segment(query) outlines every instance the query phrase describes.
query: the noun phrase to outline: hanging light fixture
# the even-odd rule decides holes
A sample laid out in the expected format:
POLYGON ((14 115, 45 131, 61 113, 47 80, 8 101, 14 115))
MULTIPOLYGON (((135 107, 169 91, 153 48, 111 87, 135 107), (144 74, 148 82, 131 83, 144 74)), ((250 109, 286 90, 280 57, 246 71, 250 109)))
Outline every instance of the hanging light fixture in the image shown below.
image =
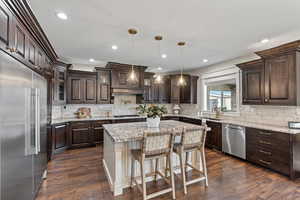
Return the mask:
MULTIPOLYGON (((158 56, 160 59, 161 55, 161 45, 160 43, 163 38, 162 36, 155 36, 154 38, 158 43, 158 56)), ((162 82, 162 78, 160 73, 158 71, 154 76, 155 79, 154 80, 155 83, 160 84, 162 82)), ((157 67, 161 70, 162 70, 162 67, 161 66, 157 67)), ((159 64, 160 66, 160 61, 159 64)))
MULTIPOLYGON (((186 82, 183 76, 184 66, 183 64, 182 64, 180 76, 178 80, 178 81, 177 85, 180 86, 186 86, 186 82)), ((180 50, 180 56, 182 59, 183 55, 182 57, 183 51, 182 53, 183 49, 184 45, 185 47, 185 42, 178 42, 177 45, 179 46, 180 50)))
MULTIPOLYGON (((134 82, 132 83, 138 82, 138 80, 134 70, 134 66, 132 63, 131 69, 130 76, 129 74, 128 81, 130 82, 134 82)), ((137 33, 137 30, 132 28, 128 30, 128 32, 132 37, 132 49, 134 49, 134 37, 137 33)))

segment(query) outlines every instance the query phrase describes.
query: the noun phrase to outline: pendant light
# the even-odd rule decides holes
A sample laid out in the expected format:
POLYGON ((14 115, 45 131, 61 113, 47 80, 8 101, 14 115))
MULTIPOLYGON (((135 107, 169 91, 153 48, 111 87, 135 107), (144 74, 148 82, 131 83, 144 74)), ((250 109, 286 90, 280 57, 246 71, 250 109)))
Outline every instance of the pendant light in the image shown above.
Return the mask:
MULTIPOLYGON (((131 71, 128 78, 128 81, 134 83, 138 82, 136 74, 134 70, 134 66, 132 63, 131 70, 131 71)), ((137 30, 132 28, 128 30, 128 32, 132 37, 132 49, 134 49, 134 37, 137 33, 137 30)))
MULTIPOLYGON (((163 37, 158 35, 159 36, 155 36, 154 38, 158 43, 158 56, 160 59, 161 53, 161 46, 160 42, 162 41, 163 37)), ((155 76, 154 79, 155 77, 154 81, 156 84, 160 84, 162 82, 162 78, 160 73, 157 73, 153 76, 155 76)), ((162 70, 161 65, 160 67, 159 65, 160 70, 162 70)), ((159 64, 160 65, 160 61, 159 64)))
MULTIPOLYGON (((183 64, 182 64, 180 76, 177 84, 179 86, 186 86, 186 82, 183 76, 184 66, 183 64)), ((178 42, 177 44, 180 50, 180 58, 184 57, 182 55, 184 45, 185 47, 185 42, 178 42)))

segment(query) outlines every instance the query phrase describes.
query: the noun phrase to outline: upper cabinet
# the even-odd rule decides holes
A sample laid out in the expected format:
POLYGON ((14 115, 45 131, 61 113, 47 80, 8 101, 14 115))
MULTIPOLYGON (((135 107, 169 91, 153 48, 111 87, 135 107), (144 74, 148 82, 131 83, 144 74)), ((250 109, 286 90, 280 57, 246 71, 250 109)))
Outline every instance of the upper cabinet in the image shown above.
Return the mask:
POLYGON ((67 103, 70 104, 96 104, 97 102, 97 73, 95 72, 87 72, 72 70, 68 70, 67 81, 67 103))
POLYGON ((100 104, 110 104, 111 100, 111 70, 101 68, 97 68, 96 70, 97 74, 97 103, 100 104))
POLYGON ((299 97, 300 93, 299 89, 300 89, 300 53, 299 55, 300 47, 300 41, 297 41, 255 53, 263 58, 260 60, 244 63, 238 65, 242 71, 242 88, 243 104, 253 104, 276 105, 299 105, 300 99, 299 97))
POLYGON ((140 66, 133 66, 134 74, 135 72, 136 81, 130 81, 130 77, 132 70, 132 65, 124 64, 109 62, 106 67, 107 69, 111 69, 112 85, 111 85, 113 89, 128 89, 141 90, 141 94, 143 93, 144 87, 144 74, 146 67, 140 66))
POLYGON ((152 88, 153 90, 154 76, 153 78, 154 74, 155 73, 145 72, 144 77, 144 103, 152 103, 153 101, 153 92, 152 88))
POLYGON ((12 36, 11 32, 12 24, 12 14, 4 4, 1 0, 0 3, 0 48, 6 51, 10 51, 12 46, 11 41, 12 43, 12 39, 11 36, 12 36))
POLYGON ((52 84, 53 86, 53 104, 59 105, 62 104, 66 104, 66 87, 67 79, 66 77, 67 65, 60 63, 58 63, 54 65, 54 72, 52 84))
POLYGON ((242 83, 243 90, 242 88, 243 98, 242 100, 243 104, 262 104, 264 101, 264 84, 265 86, 264 79, 264 62, 261 60, 257 60, 253 61, 237 65, 242 69, 242 83))
POLYGON ((170 103, 171 91, 171 80, 169 76, 163 76, 160 83, 157 83, 153 81, 152 88, 152 103, 170 103))
POLYGON ((182 103, 183 104, 196 104, 197 102, 197 84, 198 78, 197 76, 183 75, 183 78, 186 84, 183 86, 178 85, 179 80, 181 75, 172 75, 170 76, 171 80, 171 103, 178 104, 182 103))

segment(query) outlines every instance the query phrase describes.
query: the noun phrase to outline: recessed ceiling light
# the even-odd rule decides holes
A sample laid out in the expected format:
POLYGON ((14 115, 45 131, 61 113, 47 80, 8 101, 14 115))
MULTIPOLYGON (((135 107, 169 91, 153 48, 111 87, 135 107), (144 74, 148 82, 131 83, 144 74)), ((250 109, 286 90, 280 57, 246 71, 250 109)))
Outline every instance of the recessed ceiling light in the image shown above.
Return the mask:
POLYGON ((208 59, 203 59, 203 62, 206 63, 208 62, 208 59))
POLYGON ((167 55, 166 54, 162 54, 161 57, 163 58, 167 58, 167 55))
POLYGON ((112 49, 115 50, 119 49, 118 48, 118 46, 116 45, 112 45, 112 49))
POLYGON ((261 39, 261 43, 263 43, 264 44, 269 42, 269 40, 270 39, 266 38, 262 40, 261 39))
POLYGON ((61 12, 60 12, 58 14, 57 12, 57 17, 63 20, 67 20, 68 18, 68 17, 65 13, 61 12))
POLYGON ((94 62, 96 61, 92 58, 90 58, 89 60, 90 62, 94 62))
POLYGON ((158 67, 157 69, 161 71, 162 69, 162 67, 158 67))

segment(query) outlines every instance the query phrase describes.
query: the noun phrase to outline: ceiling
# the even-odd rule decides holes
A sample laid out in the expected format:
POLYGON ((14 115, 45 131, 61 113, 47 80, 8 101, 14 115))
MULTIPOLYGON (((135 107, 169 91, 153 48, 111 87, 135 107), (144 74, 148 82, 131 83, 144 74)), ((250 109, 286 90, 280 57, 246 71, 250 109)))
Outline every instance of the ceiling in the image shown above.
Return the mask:
POLYGON ((247 55, 255 51, 275 46, 290 41, 300 39, 300 11, 300 1, 294 0, 251 0, 247 1, 235 0, 191 0, 187 1, 177 0, 126 0, 53 0, 49 1, 43 0, 30 0, 31 7, 49 39, 61 59, 72 63, 89 64, 95 64, 110 61, 151 66, 153 72, 160 66, 166 71, 176 71, 183 65, 186 70, 210 65, 241 56, 247 55), (158 51, 158 43, 154 39, 154 35, 161 35, 165 38, 161 42, 161 52, 167 54, 167 59, 160 58, 158 51), (132 43, 127 31, 129 27, 138 29, 138 34, 135 38, 135 47, 132 49, 132 43), (181 57, 176 43, 179 41, 186 41, 187 45, 183 49, 181 57), (56 15, 59 11, 68 14, 68 20, 61 20, 56 15), (266 44, 259 42, 265 38, 269 38, 270 42, 266 44), (112 44, 120 47, 116 51, 112 49, 112 44), (89 63, 90 58, 96 59, 94 63, 89 63), (203 63, 203 59, 208 59, 207 63, 203 63))

